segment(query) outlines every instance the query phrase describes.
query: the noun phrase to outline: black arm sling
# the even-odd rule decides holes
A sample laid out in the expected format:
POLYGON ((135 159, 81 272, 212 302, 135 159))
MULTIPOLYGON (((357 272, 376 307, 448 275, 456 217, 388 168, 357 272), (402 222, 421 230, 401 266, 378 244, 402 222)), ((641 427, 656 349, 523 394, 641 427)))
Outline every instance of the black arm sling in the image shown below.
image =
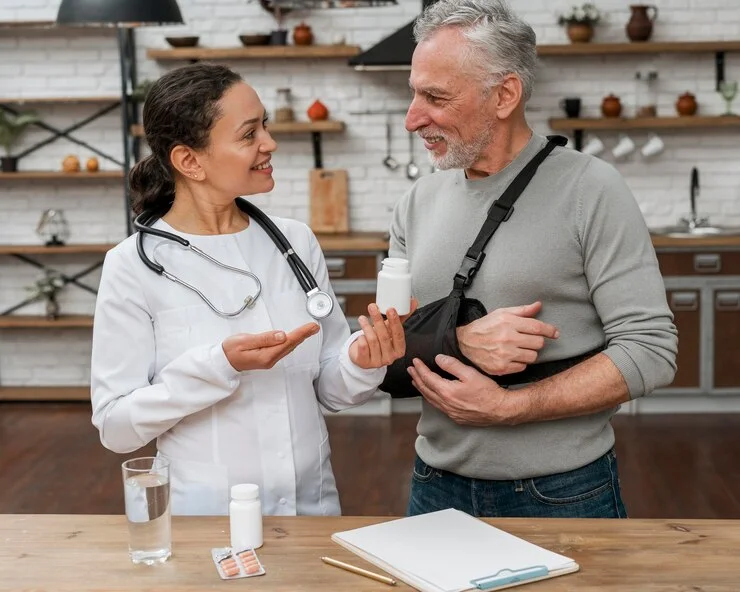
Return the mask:
MULTIPOLYGON (((430 369, 448 379, 456 378, 438 367, 434 359, 436 355, 443 354, 456 358, 468 365, 476 367, 460 350, 455 329, 487 315, 486 307, 478 300, 465 297, 464 291, 471 285, 486 255, 484 249, 499 226, 510 218, 514 210, 513 205, 534 176, 539 166, 556 146, 564 146, 568 140, 561 136, 548 136, 548 144, 529 161, 504 192, 490 207, 487 218, 472 245, 468 250, 458 271, 453 278, 453 289, 449 295, 419 308, 404 323, 406 346, 406 355, 388 367, 386 377, 380 387, 394 398, 404 398, 420 396, 419 392, 412 384, 407 369, 415 358, 421 359, 430 369)), ((504 387, 540 380, 563 371, 598 353, 602 348, 581 355, 566 359, 530 365, 522 372, 499 376, 488 375, 499 385, 504 387)))

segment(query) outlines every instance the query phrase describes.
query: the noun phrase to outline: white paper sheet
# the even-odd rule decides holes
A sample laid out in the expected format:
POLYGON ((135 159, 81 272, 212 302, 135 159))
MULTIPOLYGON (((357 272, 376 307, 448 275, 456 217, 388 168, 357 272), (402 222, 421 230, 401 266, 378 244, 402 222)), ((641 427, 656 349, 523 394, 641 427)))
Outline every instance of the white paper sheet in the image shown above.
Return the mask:
POLYGON ((409 584, 423 590, 432 590, 442 592, 457 592, 472 589, 471 580, 493 575, 504 569, 518 570, 535 566, 546 566, 549 572, 564 570, 575 571, 578 566, 572 559, 552 552, 487 524, 460 511, 450 509, 423 515, 400 519, 335 534, 332 538, 369 560, 396 574, 409 584), (402 574, 412 577, 406 579, 402 574))

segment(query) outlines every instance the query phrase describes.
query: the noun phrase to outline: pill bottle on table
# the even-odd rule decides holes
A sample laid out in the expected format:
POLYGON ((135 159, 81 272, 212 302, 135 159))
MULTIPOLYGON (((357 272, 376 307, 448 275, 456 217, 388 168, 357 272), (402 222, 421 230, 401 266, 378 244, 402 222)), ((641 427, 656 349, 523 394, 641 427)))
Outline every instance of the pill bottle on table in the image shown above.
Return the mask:
POLYGON ((230 525, 230 540, 232 549, 257 548, 263 545, 262 513, 259 495, 259 486, 255 484, 238 484, 231 487, 231 499, 229 507, 230 525))

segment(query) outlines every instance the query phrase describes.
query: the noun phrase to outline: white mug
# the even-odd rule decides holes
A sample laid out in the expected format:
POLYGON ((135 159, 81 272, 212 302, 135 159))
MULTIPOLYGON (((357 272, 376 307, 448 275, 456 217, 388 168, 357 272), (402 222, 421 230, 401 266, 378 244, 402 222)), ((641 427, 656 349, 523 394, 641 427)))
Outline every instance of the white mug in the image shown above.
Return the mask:
POLYGON ((620 136, 620 140, 617 145, 613 148, 612 153, 615 158, 621 158, 626 156, 635 150, 635 145, 632 139, 628 135, 624 134, 620 136))
POLYGON ((664 150, 664 143, 662 140, 657 134, 651 133, 647 142, 641 149, 641 152, 644 157, 650 157, 658 154, 664 150))
POLYGON ((582 147, 582 153, 591 155, 595 156, 601 153, 605 148, 604 144, 598 137, 594 136, 582 147))

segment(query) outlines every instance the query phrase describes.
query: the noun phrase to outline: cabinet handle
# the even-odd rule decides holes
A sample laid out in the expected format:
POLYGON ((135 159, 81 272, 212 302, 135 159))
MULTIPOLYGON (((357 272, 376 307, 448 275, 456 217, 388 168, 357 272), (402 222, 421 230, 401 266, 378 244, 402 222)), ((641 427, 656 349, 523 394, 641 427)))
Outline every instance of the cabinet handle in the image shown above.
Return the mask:
POLYGON ((336 299, 339 306, 344 314, 346 314, 346 309, 347 303, 346 296, 336 296, 336 299))
POLYGON ((671 295, 670 309, 674 311, 696 311, 698 308, 698 294, 695 292, 673 292, 671 295))
POLYGON ((343 258, 327 258, 326 261, 328 272, 330 278, 339 278, 344 277, 346 270, 346 260, 343 258))
POLYGON ((721 311, 733 311, 740 310, 740 293, 736 292, 719 292, 716 294, 715 305, 716 310, 721 311))
POLYGON ((701 273, 715 273, 721 271, 721 259, 719 254, 698 254, 694 256, 694 271, 701 273))

